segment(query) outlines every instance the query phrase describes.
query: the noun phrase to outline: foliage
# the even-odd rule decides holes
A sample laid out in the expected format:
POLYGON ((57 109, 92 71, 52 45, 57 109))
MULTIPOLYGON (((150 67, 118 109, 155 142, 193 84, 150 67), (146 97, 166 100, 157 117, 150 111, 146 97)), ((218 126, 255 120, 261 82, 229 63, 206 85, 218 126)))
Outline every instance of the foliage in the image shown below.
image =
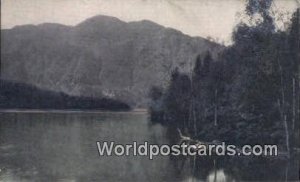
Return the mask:
MULTIPOLYGON (((283 148, 290 147, 289 143, 297 145, 299 129, 299 64, 300 60, 299 55, 300 51, 299 42, 300 37, 299 30, 299 8, 294 15, 289 29, 284 32, 275 30, 273 19, 268 11, 271 6, 271 1, 249 0, 246 10, 249 16, 259 13, 264 19, 253 26, 242 23, 237 26, 233 36, 234 44, 223 52, 218 60, 213 60, 209 53, 202 59, 199 55, 196 59, 194 69, 191 77, 184 73, 179 73, 177 69, 173 72, 169 87, 160 96, 160 112, 159 122, 179 128, 188 135, 204 140, 218 140, 238 144, 278 144, 283 148)), ((155 116, 155 111, 150 114, 155 116)), ((156 100, 152 100, 154 106, 156 100)))
POLYGON ((42 90, 30 85, 13 82, 2 80, 0 80, 0 108, 5 109, 90 109, 113 110, 129 110, 130 108, 128 105, 122 102, 111 99, 105 98, 99 98, 83 97, 71 96, 60 92, 56 92, 44 90, 42 90))

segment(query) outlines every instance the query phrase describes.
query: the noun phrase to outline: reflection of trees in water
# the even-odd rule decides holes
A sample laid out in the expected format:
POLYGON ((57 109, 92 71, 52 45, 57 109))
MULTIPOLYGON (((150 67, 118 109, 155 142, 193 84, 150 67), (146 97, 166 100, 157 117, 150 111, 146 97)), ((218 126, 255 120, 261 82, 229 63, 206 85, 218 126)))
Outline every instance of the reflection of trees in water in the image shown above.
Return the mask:
MULTIPOLYGON (((232 180, 241 181, 289 181, 298 179, 298 174, 299 164, 298 159, 296 155, 289 158, 280 157, 250 156, 188 156, 170 156, 171 165, 174 169, 176 179, 183 179, 194 178, 199 180, 216 181, 234 181, 232 180)), ((177 144, 180 139, 178 136, 178 130, 174 127, 167 127, 167 137, 171 144, 177 144)))
POLYGON ((292 159, 292 160, 269 158, 259 157, 225 157, 211 156, 207 157, 201 156, 194 157, 190 156, 191 157, 182 156, 176 157, 172 156, 170 160, 176 172, 177 178, 181 178, 185 179, 191 177, 199 180, 216 181, 234 181, 232 180, 241 181, 292 181, 298 179, 298 164, 297 160, 292 159))

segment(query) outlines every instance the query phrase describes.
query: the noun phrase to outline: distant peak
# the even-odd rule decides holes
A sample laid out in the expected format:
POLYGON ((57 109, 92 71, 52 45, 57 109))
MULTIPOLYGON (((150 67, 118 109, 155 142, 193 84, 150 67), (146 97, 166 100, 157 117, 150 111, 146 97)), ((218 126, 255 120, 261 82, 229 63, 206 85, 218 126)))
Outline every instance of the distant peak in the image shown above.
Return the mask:
POLYGON ((66 29, 71 27, 69 26, 68 26, 56 23, 41 23, 43 24, 33 25, 34 24, 20 25, 14 26, 14 27, 10 29, 13 30, 23 30, 27 31, 25 30, 31 31, 41 29, 66 29))
POLYGON ((152 21, 148 20, 142 20, 140 21, 136 21, 138 22, 146 24, 156 25, 157 26, 162 26, 152 21))
POLYGON ((82 22, 77 25, 79 26, 87 24, 105 24, 116 23, 120 24, 121 23, 126 23, 124 22, 119 19, 115 17, 103 15, 99 15, 89 18, 82 22))
POLYGON ((141 20, 139 21, 132 21, 128 23, 131 24, 142 24, 143 25, 156 27, 165 28, 165 27, 152 21, 148 20, 141 20))
POLYGON ((24 25, 17 25, 11 28, 13 30, 17 30, 21 29, 28 30, 36 29, 36 25, 31 24, 28 24, 24 25))
POLYGON ((43 23, 36 26, 43 27, 55 27, 68 28, 69 26, 57 23, 43 23))

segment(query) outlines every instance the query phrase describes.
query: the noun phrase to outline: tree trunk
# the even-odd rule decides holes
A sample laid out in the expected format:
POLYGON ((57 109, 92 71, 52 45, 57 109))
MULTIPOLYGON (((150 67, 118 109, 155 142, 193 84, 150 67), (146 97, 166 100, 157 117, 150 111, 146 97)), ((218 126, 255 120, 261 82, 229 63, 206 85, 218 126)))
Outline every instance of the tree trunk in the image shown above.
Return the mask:
POLYGON ((296 112, 295 108, 296 96, 295 91, 296 93, 295 88, 295 78, 293 78, 293 91, 292 106, 292 116, 293 114, 292 119, 292 124, 293 132, 295 129, 295 122, 296 112))
POLYGON ((290 151, 289 138, 289 132, 287 122, 287 117, 288 116, 284 115, 284 123, 286 138, 286 146, 288 154, 288 157, 290 155, 290 151))
POLYGON ((218 120, 217 115, 217 111, 218 113, 217 108, 217 97, 218 91, 219 90, 215 89, 215 97, 214 112, 214 125, 217 126, 217 118, 218 120))

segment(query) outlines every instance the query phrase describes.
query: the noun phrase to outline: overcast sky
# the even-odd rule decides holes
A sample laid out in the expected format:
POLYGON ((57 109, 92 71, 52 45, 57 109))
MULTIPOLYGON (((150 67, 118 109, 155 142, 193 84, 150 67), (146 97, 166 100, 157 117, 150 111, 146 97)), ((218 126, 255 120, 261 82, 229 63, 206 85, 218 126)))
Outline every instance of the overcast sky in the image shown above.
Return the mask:
MULTIPOLYGON (((30 24, 38 24, 48 22, 55 23, 59 23, 67 25, 75 25, 88 18, 99 14, 113 16, 125 21, 136 21, 144 19, 150 20, 167 27, 172 27, 192 36, 212 37, 218 39, 226 41, 230 41, 231 35, 233 28, 239 20, 237 14, 243 11, 245 4, 245 0, 1 0, 1 28, 11 28, 17 25, 30 24)), ((296 0, 276 0, 276 7, 282 11, 293 11, 296 7, 296 0)))

